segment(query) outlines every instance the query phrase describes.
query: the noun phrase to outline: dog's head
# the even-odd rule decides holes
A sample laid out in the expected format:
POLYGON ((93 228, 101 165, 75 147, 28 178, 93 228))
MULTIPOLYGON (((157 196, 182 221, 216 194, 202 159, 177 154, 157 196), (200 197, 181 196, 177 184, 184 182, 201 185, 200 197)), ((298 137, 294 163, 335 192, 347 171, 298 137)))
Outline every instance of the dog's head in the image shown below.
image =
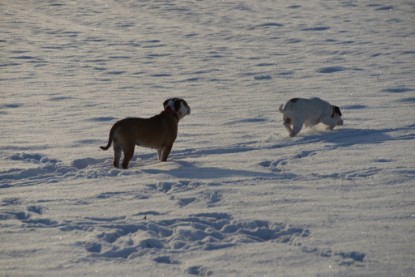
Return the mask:
POLYGON ((168 110, 175 113, 178 117, 179 120, 183 118, 185 116, 190 114, 191 110, 186 101, 180 98, 170 98, 166 100, 165 100, 163 104, 165 110, 168 110))
POLYGON ((332 106, 333 110, 332 115, 331 117, 336 121, 336 125, 341 126, 339 125, 343 125, 343 119, 341 118, 342 114, 339 107, 337 106, 332 106))

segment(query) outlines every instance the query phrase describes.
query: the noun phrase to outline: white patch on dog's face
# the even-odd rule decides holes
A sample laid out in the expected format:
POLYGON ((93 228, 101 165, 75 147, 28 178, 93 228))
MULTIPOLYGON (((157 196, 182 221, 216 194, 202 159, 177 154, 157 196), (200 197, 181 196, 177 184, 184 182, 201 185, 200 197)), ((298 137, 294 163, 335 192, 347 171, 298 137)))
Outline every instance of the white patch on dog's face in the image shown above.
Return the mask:
POLYGON ((333 119, 336 121, 336 125, 339 126, 343 125, 343 120, 340 115, 336 114, 335 113, 333 119))
POLYGON ((186 101, 182 99, 178 98, 169 98, 171 99, 167 99, 163 104, 165 109, 168 108, 172 111, 176 113, 178 115, 179 119, 181 119, 185 116, 189 114, 190 114, 191 110, 186 101))

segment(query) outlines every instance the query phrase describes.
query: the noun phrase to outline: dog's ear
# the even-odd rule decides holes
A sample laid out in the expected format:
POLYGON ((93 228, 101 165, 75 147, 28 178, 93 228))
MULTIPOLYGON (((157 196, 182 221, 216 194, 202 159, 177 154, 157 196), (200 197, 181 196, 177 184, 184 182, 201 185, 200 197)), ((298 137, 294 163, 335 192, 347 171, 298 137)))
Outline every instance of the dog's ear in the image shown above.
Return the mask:
POLYGON ((340 116, 342 116, 342 114, 339 107, 337 106, 333 106, 333 109, 331 117, 334 118, 335 113, 336 114, 340 116))
POLYGON ((170 99, 168 99, 163 102, 163 106, 165 109, 170 99))
POLYGON ((342 116, 342 114, 339 107, 337 106, 335 106, 334 109, 335 113, 336 113, 340 116, 342 116))

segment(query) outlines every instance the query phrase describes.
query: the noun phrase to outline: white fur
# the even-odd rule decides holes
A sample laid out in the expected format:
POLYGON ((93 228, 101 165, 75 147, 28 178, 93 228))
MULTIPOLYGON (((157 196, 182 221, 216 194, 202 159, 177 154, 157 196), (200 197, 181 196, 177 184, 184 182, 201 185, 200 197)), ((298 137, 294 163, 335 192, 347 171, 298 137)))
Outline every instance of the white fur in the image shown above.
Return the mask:
POLYGON ((190 114, 191 110, 190 108, 184 100, 177 98, 171 98, 167 100, 166 101, 164 104, 164 108, 168 108, 167 107, 172 111, 176 112, 177 116, 178 114, 179 119, 181 119, 185 116, 190 114), (175 107, 175 103, 178 101, 180 101, 180 106, 179 110, 176 110, 175 107))
POLYGON ((283 105, 279 106, 279 111, 283 114, 283 124, 289 133, 290 137, 296 136, 301 130, 303 125, 310 127, 322 123, 327 125, 327 129, 332 130, 336 126, 343 125, 343 121, 340 115, 336 112, 334 112, 334 106, 327 102, 319 98, 303 99, 305 98, 295 98, 296 101, 291 100, 287 102, 283 109, 283 105))

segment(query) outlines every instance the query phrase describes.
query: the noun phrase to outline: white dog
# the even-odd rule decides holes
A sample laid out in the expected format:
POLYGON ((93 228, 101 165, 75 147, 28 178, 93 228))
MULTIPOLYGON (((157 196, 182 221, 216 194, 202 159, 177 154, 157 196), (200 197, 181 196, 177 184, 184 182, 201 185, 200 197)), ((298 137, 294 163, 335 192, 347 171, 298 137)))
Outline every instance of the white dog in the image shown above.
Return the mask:
POLYGON ((302 128, 303 124, 309 127, 322 123, 328 126, 327 129, 332 130, 336 126, 343 125, 342 115, 339 107, 331 104, 319 98, 303 99, 305 98, 293 98, 286 103, 284 107, 281 105, 278 110, 283 114, 283 124, 289 133, 290 137, 296 136, 302 128))

